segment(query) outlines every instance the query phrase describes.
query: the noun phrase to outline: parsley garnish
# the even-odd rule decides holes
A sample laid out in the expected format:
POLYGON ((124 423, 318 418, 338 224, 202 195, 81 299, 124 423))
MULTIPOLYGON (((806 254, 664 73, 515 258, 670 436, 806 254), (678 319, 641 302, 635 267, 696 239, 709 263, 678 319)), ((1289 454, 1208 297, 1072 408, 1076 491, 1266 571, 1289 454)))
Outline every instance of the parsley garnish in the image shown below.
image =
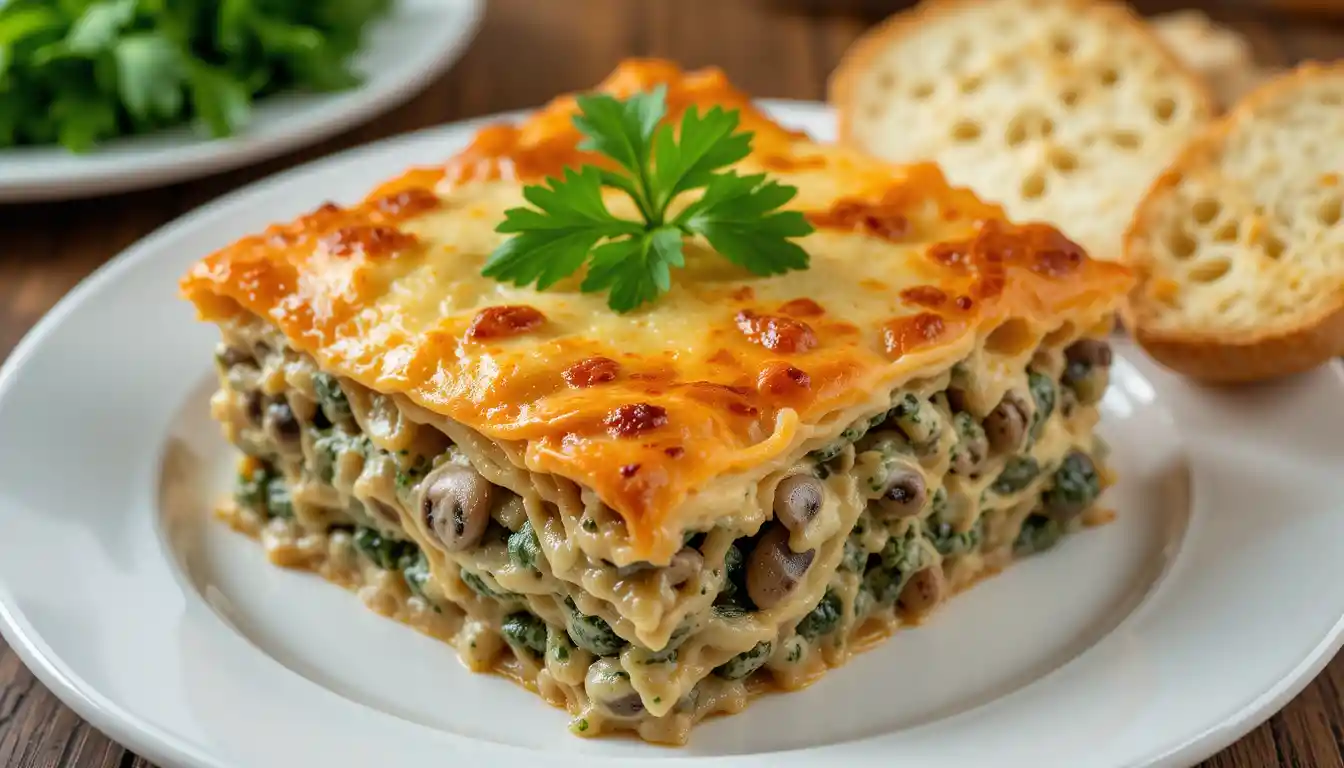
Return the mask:
POLYGON ((521 286, 533 283, 542 291, 588 264, 588 272, 580 287, 583 292, 608 292, 608 305, 617 312, 628 312, 670 290, 670 268, 684 266, 683 237, 702 235, 719 254, 756 274, 769 275, 809 267, 808 253, 788 239, 811 234, 812 227, 800 212, 777 210, 795 196, 797 189, 768 180, 765 174, 743 175, 726 168, 749 155, 752 133, 737 131, 740 113, 715 106, 702 115, 694 105, 683 114, 678 133, 660 121, 666 113, 666 88, 662 86, 622 101, 604 93, 580 96, 574 122, 585 138, 579 148, 609 157, 620 170, 608 170, 591 165, 565 169, 563 177, 523 188, 524 197, 533 207, 510 208, 496 231, 511 236, 494 251, 483 270, 484 276, 521 286), (609 212, 602 197, 603 187, 618 189, 633 199, 643 221, 620 219, 609 212), (704 193, 669 219, 669 208, 675 199, 696 189, 704 193))

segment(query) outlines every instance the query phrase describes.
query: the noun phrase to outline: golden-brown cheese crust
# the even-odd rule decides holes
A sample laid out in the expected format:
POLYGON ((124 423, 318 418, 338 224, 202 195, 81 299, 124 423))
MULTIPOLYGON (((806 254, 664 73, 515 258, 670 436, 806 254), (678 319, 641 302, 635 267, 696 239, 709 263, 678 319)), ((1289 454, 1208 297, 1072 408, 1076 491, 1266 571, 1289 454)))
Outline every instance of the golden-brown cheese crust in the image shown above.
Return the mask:
MULTIPOLYGON (((897 168, 848 151, 817 145, 773 124, 715 70, 686 74, 665 62, 632 61, 598 87, 619 95, 667 82, 672 115, 691 105, 722 104, 742 111, 742 123, 757 134, 743 172, 768 171, 800 191, 790 207, 804 211, 819 230, 798 242, 811 254, 811 269, 760 278, 713 254, 703 241, 687 241, 686 262, 669 293, 637 311, 621 316, 606 308, 604 295, 579 293, 577 276, 543 292, 493 282, 479 272, 501 237, 493 231, 505 209, 522 204, 521 185, 591 158, 577 151, 572 98, 560 98, 520 126, 490 128, 442 169, 415 169, 351 208, 326 207, 207 256, 182 280, 182 289, 207 321, 252 314, 278 326, 295 347, 314 356, 322 367, 383 393, 397 393, 495 439, 524 441, 529 469, 562 475, 591 488, 625 520, 638 551, 667 555, 680 544, 679 510, 694 504, 695 491, 715 477, 782 459, 812 424, 913 377, 945 369, 970 350, 975 337, 1016 316, 1053 329, 1073 317, 1093 320, 1113 307, 1131 282, 1123 266, 1092 261, 1050 226, 1009 226, 998 208, 950 186, 931 164, 897 168)), ((613 193, 607 203, 618 216, 635 210, 613 193)))

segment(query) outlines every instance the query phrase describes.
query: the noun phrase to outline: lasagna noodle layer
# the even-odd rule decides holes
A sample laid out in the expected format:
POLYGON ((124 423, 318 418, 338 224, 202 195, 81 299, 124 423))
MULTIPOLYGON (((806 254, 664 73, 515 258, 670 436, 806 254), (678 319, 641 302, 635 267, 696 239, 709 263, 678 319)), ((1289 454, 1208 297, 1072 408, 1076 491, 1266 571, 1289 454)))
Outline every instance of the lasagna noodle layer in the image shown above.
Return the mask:
MULTIPOLYGON (((256 358, 225 367, 213 410, 234 442, 281 475, 288 513, 266 522, 267 502, 232 507, 225 513, 236 528, 260 535, 275 563, 314 569, 333 581, 358 588, 370 607, 455 644, 471 669, 496 669, 573 712, 585 735, 630 728, 648 740, 680 744, 693 723, 711 713, 740 711, 750 692, 768 687, 798 689, 872 638, 923 612, 875 604, 864 566, 885 556, 888 542, 905 540, 937 511, 946 530, 929 539, 914 535, 921 569, 938 568, 948 593, 1008 563, 1023 526, 1051 479, 1043 470, 1019 487, 983 500, 1008 459, 998 460, 973 479, 945 474, 954 445, 951 412, 934 405, 941 421, 929 475, 944 475, 933 497, 946 492, 941 513, 934 505, 909 520, 875 520, 858 488, 872 473, 874 450, 860 451, 867 437, 852 427, 825 450, 830 506, 793 549, 815 548, 818 554, 803 585, 784 604, 750 614, 723 610, 727 550, 756 535, 769 509, 719 524, 700 544, 706 566, 673 589, 658 578, 630 578, 603 556, 602 541, 621 541, 620 520, 611 515, 592 533, 581 523, 590 513, 580 490, 559 479, 529 474, 510 464, 506 451, 411 405, 405 410, 349 381, 341 387, 353 424, 347 437, 333 443, 335 423, 319 429, 322 396, 315 362, 259 323, 225 327, 226 350, 257 350, 256 358), (416 452, 446 450, 446 426, 452 433, 452 447, 496 484, 515 492, 520 503, 495 509, 501 529, 561 530, 561 535, 538 537, 544 544, 535 569, 520 569, 495 545, 460 553, 442 553, 412 504, 416 452), (584 676, 604 659, 563 641, 573 611, 600 618, 629 644, 615 657, 640 699, 639 713, 617 718, 589 700, 584 676), (400 565, 377 564, 357 553, 348 526, 413 543, 425 555, 430 576, 414 596, 400 565), (541 654, 505 641, 501 627, 522 610, 545 621, 549 642, 541 654), (286 403, 304 430, 297 445, 279 445, 258 414, 265 398, 286 403), (837 625, 818 637, 804 637, 799 629, 829 605, 837 625), (730 680, 721 671, 755 652, 765 656, 759 672, 730 680), (590 534, 586 549, 574 546, 583 534, 590 534)), ((1043 468, 1057 466, 1069 451, 1093 452, 1094 406, 1076 403, 1052 411, 1027 455, 1043 468)), ((858 422, 867 426, 907 396, 936 401, 955 377, 966 402, 984 399, 972 384, 986 385, 987 375, 970 376, 970 358, 961 370, 882 397, 858 422)), ((1033 353, 1034 366, 1058 378, 1066 365, 1058 347, 1033 353)), ((775 467, 774 478, 819 464, 815 453, 775 467)), ((1027 390, 1025 366, 1014 376, 1000 370, 995 386, 1027 390)), ((249 480, 263 464, 253 457, 244 466, 249 480)))

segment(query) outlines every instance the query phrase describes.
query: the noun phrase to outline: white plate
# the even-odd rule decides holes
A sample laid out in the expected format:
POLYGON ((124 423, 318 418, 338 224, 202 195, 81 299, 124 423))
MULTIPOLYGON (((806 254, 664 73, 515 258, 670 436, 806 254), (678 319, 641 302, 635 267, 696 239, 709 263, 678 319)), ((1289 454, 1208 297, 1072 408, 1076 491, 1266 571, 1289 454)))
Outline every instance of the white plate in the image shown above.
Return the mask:
MULTIPOLYGON (((235 193, 152 235, 86 282, 41 322, 0 373, 0 606, 4 634, 45 684, 100 729, 164 764, 237 768, 395 765, 401 768, 510 764, 535 766, 795 766, 833 761, 849 766, 1115 766, 1187 764, 1231 743, 1299 691, 1338 649, 1344 612, 1344 472, 1344 378, 1336 365, 1274 385, 1227 391, 1203 390, 1162 371, 1121 340, 1103 423, 1123 479, 1108 497, 1119 518, 1005 572, 952 601, 924 627, 903 632, 804 691, 757 700, 744 714, 703 723, 681 751, 624 740, 581 740, 566 732, 567 715, 497 677, 469 674, 448 647, 367 611, 354 596, 313 576, 269 567, 258 546, 209 518, 209 506, 226 490, 232 455, 206 416, 214 335, 175 294, 175 280, 198 255, 328 199, 350 201, 405 166, 442 160, 469 137, 471 125, 439 128, 320 161, 235 193)), ((776 102, 770 105, 781 119, 828 138, 831 118, 820 107, 776 102)))
POLYGON ((365 81, 355 89, 329 94, 284 94, 258 101, 247 129, 234 137, 209 141, 189 126, 106 142, 92 153, 77 155, 57 146, 0 149, 0 203, 70 199, 163 185, 247 165, 332 136, 389 108, 419 91, 461 55, 479 25, 484 0, 396 0, 390 14, 378 21, 352 63, 365 81))

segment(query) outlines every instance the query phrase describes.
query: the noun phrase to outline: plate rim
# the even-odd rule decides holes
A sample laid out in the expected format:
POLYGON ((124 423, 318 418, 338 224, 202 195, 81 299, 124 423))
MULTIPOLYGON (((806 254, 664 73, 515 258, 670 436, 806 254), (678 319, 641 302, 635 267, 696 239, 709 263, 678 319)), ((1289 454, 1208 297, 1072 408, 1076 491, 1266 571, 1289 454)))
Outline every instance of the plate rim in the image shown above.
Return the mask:
MULTIPOLYGON (((353 90, 320 95, 320 100, 300 109, 296 115, 282 118, 283 124, 270 130, 217 139, 196 138, 164 147, 132 151, 109 160, 55 175, 40 168, 43 158, 23 158, 23 166, 0 176, 0 205, 76 200, 166 186, 247 166, 320 142, 365 123, 412 98, 463 57, 482 26, 486 0, 436 0, 447 3, 443 10, 461 21, 436 39, 437 49, 425 56, 422 67, 406 69, 405 75, 374 88, 366 83, 353 90), (340 108, 331 106, 337 99, 346 101, 340 108)), ((68 154, 56 146, 17 148, 37 155, 68 154)), ((16 148, 0 149, 1 161, 16 148)), ((405 6, 407 0, 399 0, 397 6, 405 6)))
MULTIPOLYGON (((199 766, 203 768, 237 768, 213 755, 202 752, 190 741, 150 723, 110 699, 66 666, 22 612, 17 610, 8 587, 0 583, 0 633, 28 670, 66 706, 124 747, 159 764, 199 766)), ((534 110, 524 108, 429 127, 345 149, 253 181, 169 221, 130 245, 77 283, 27 331, 0 367, 0 400, 6 396, 31 355, 65 318, 103 285, 152 254, 157 243, 252 194, 259 187, 313 172, 323 166, 344 164, 364 154, 380 152, 402 143, 414 143, 438 132, 467 131, 487 123, 520 118, 534 110)), ((1156 745, 1141 765, 1186 765, 1206 758, 1231 745, 1273 715, 1305 689, 1344 646, 1344 616, 1340 616, 1315 646, 1282 677, 1219 721, 1177 743, 1156 745)), ((829 118, 833 111, 823 102, 787 99, 758 99, 767 110, 781 109, 818 118, 829 118)), ((1337 358, 1322 366, 1344 381, 1344 362, 1337 358)), ((1055 674, 1078 661, 1076 657, 1049 674, 1055 674)), ((690 759, 725 759, 686 755, 690 759)))

